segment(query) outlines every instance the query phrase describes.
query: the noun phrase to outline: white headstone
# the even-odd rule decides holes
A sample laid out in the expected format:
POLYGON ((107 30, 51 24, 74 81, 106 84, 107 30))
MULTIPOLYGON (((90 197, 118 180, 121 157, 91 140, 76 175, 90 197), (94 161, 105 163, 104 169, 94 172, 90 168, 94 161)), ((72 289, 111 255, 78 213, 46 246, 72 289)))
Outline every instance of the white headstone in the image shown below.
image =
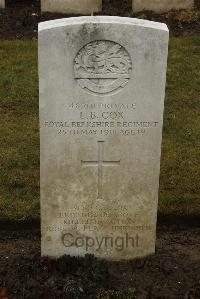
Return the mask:
POLYGON ((90 14, 94 12, 100 12, 102 9, 102 0, 41 0, 41 10, 44 12, 55 12, 75 14, 90 14))
POLYGON ((181 9, 192 9, 194 6, 194 0, 132 0, 133 2, 133 10, 134 12, 138 12, 144 10, 149 10, 157 12, 166 12, 172 9, 178 10, 181 9))
POLYGON ((0 0, 0 8, 5 8, 5 0, 0 0))
POLYGON ((112 17, 82 17, 45 22, 39 24, 39 63, 40 97, 41 159, 41 209, 42 231, 42 255, 57 257, 63 255, 83 256, 87 253, 100 257, 114 260, 127 259, 154 253, 155 245, 157 207, 163 116, 168 46, 168 28, 164 24, 128 18, 112 17))

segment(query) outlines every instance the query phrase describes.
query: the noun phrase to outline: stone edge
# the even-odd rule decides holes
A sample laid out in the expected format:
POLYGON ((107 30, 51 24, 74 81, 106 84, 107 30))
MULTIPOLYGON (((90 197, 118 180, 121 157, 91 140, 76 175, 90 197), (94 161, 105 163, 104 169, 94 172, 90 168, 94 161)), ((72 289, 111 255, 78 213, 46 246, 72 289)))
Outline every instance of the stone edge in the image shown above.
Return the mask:
POLYGON ((155 22, 141 19, 124 17, 101 16, 87 16, 85 17, 77 17, 65 18, 54 20, 42 22, 41 21, 38 25, 38 29, 39 33, 42 31, 60 27, 83 24, 89 23, 110 24, 110 23, 115 24, 119 24, 130 25, 147 28, 169 32, 169 30, 166 24, 164 23, 155 22))

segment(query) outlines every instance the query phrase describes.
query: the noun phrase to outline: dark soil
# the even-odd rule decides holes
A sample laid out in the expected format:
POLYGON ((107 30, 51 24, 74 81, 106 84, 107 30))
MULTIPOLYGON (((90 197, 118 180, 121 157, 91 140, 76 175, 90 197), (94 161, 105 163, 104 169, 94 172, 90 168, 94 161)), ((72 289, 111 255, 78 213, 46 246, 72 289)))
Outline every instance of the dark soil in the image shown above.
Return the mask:
MULTIPOLYGON (((66 17, 71 17, 72 15, 49 13, 45 13, 41 14, 40 7, 40 1, 26 0, 8 0, 6 3, 6 9, 0 12, 0 39, 30 39, 37 38, 37 26, 39 22, 54 19, 66 17)), ((103 11, 100 15, 112 15, 134 17, 146 19, 154 21, 163 22, 167 24, 170 30, 171 35, 179 35, 196 33, 200 33, 200 0, 196 0, 196 6, 194 11, 173 11, 163 14, 157 14, 150 12, 142 12, 137 14, 133 14, 132 9, 132 0, 103 0, 103 11)))
POLYGON ((40 257, 40 232, 39 225, 31 224, 25 227, 24 224, 18 225, 1 225, 0 232, 0 294, 0 298, 24 298, 41 299, 68 298, 93 299, 97 298, 108 299, 116 298, 127 299, 199 299, 200 297, 200 228, 196 227, 197 221, 195 221, 193 226, 179 225, 166 225, 165 222, 159 224, 158 229, 156 254, 144 259, 140 259, 124 262, 110 262, 98 260, 89 255, 84 258, 75 258, 66 256, 57 260, 40 257), (135 291, 135 295, 131 295, 130 289, 135 291))

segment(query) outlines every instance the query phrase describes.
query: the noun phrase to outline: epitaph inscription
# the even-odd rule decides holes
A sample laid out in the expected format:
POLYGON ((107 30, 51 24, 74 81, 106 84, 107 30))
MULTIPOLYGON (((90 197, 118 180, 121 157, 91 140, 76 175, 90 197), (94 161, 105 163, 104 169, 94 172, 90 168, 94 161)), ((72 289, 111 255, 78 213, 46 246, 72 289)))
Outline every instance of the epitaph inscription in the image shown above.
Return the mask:
POLYGON ((129 81, 132 69, 132 64, 130 56, 126 50, 120 45, 114 42, 105 40, 106 41, 95 41, 88 44, 81 49, 76 56, 74 65, 75 77, 82 88, 97 94, 108 94, 114 91, 119 90, 125 86, 129 81))

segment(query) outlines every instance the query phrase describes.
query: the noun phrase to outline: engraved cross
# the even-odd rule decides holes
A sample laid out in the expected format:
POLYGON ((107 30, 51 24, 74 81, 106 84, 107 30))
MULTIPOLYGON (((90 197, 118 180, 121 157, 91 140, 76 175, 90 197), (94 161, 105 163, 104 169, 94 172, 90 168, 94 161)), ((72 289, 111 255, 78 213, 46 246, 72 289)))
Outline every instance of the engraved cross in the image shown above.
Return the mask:
POLYGON ((82 166, 89 166, 89 167, 93 166, 98 167, 98 199, 102 199, 103 197, 103 186, 102 182, 103 172, 103 167, 106 166, 119 166, 120 164, 120 160, 116 161, 105 161, 104 158, 104 141, 98 141, 98 160, 96 161, 81 161, 82 166))

